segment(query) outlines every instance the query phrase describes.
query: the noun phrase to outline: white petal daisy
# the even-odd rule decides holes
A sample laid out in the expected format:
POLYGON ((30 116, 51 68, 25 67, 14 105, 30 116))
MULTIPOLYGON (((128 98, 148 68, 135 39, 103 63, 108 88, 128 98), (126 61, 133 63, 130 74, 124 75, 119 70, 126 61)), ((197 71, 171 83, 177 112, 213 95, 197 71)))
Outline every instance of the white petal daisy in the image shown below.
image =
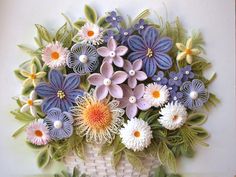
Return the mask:
POLYGON ((85 25, 81 27, 76 36, 78 37, 81 42, 86 43, 92 44, 94 45, 98 45, 102 43, 103 42, 102 38, 103 40, 103 32, 102 28, 101 28, 95 24, 90 23, 86 23, 85 25))
POLYGON ((162 108, 159 113, 163 116, 160 116, 159 121, 161 125, 167 129, 172 130, 179 128, 186 122, 188 114, 187 113, 186 109, 181 103, 175 102, 170 102, 172 103, 168 103, 164 108, 162 108))
POLYGON ((56 69, 56 68, 60 68, 66 65, 66 61, 67 55, 69 51, 68 51, 66 47, 65 49, 62 45, 62 44, 57 41, 55 43, 51 43, 46 46, 42 53, 42 59, 45 63, 47 65, 51 68, 56 69))
POLYGON ((151 83, 146 86, 146 89, 144 95, 144 99, 150 104, 155 107, 157 107, 161 106, 167 102, 168 101, 169 93, 168 89, 166 85, 165 86, 157 84, 158 83, 151 83))
POLYGON ((126 148, 131 149, 135 151, 141 151, 145 148, 146 148, 150 145, 152 137, 152 132, 150 127, 147 122, 146 122, 143 120, 135 118, 128 120, 127 124, 124 124, 124 128, 121 128, 120 132, 120 136, 122 140, 122 142, 125 146, 126 148))

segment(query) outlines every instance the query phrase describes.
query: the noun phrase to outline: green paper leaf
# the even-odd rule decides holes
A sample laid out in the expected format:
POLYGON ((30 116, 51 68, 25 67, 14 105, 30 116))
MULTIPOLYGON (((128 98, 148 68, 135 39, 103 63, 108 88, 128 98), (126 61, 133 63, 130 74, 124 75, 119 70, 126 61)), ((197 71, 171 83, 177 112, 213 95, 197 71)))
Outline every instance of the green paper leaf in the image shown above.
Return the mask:
POLYGON ((41 146, 33 144, 30 142, 26 141, 26 143, 30 148, 35 149, 41 149, 45 147, 46 146, 41 145, 41 146))
POLYGON ((104 143, 102 146, 100 151, 99 154, 104 155, 108 153, 108 152, 112 150, 113 147, 111 142, 111 144, 107 143, 104 143))
POLYGON ((90 87, 90 82, 89 84, 87 77, 88 79, 89 74, 85 75, 83 75, 80 77, 81 81, 80 82, 80 86, 83 90, 88 91, 90 87))
POLYGON ((84 20, 79 20, 77 21, 73 24, 74 27, 79 30, 81 27, 85 25, 86 21, 84 20))
POLYGON ((107 28, 111 25, 107 22, 106 21, 106 17, 100 17, 98 20, 97 25, 103 28, 107 28))
POLYGON ((47 166, 49 162, 50 159, 49 154, 47 149, 43 149, 45 150, 40 151, 37 158, 37 164, 39 168, 43 168, 47 166))
POLYGON ((204 128, 196 126, 191 127, 192 130, 197 133, 197 136, 202 139, 205 139, 209 137, 209 134, 208 133, 204 128))
POLYGON ((55 39, 56 41, 60 41, 61 42, 67 32, 67 23, 64 24, 64 25, 60 27, 58 31, 56 32, 55 39))
POLYGON ((16 117, 14 118, 22 122, 28 122, 26 123, 31 122, 36 119, 30 114, 25 112, 23 113, 18 110, 19 111, 11 111, 10 113, 14 115, 16 117))
POLYGON ((209 99, 208 100, 204 105, 205 108, 209 111, 211 107, 213 107, 217 105, 219 102, 220 104, 220 100, 216 97, 217 96, 212 93, 209 94, 209 99))
POLYGON ((33 85, 29 85, 24 87, 23 87, 22 91, 22 95, 29 95, 30 93, 34 88, 34 86, 33 85))
POLYGON ((167 175, 167 177, 181 177, 181 175, 177 174, 171 174, 167 175))
POLYGON ((191 65, 193 71, 196 72, 203 71, 209 68, 211 65, 208 61, 198 56, 194 56, 193 61, 193 63, 191 65))
POLYGON ((14 69, 14 73, 17 78, 21 80, 25 80, 27 78, 25 77, 21 74, 21 73, 19 69, 15 70, 14 69))
POLYGON ((23 45, 18 45, 18 46, 22 51, 30 56, 34 56, 35 55, 34 50, 23 45))
POLYGON ((29 124, 26 124, 22 126, 15 131, 12 135, 13 138, 14 136, 14 138, 18 136, 19 134, 23 132, 28 125, 29 124))
POLYGON ((181 136, 175 135, 173 136, 168 136, 167 139, 167 144, 174 146, 175 146, 179 145, 183 143, 183 140, 181 136))
POLYGON ((76 167, 74 167, 72 177, 79 177, 80 172, 79 171, 76 167))
POLYGON ((40 37, 47 42, 50 42, 48 43, 52 42, 52 39, 49 33, 46 28, 41 25, 37 24, 35 25, 38 31, 40 37))
POLYGON ((182 145, 181 144, 180 149, 181 154, 185 156, 186 157, 190 158, 194 157, 195 153, 195 152, 191 146, 182 145))
POLYGON ((129 150, 126 150, 124 151, 127 159, 132 166, 137 170, 141 170, 143 167, 143 165, 141 159, 135 155, 135 153, 129 150))
POLYGON ((161 165, 155 170, 154 177, 166 177, 166 173, 163 166, 161 165))
POLYGON ((113 154, 112 163, 113 167, 116 168, 119 163, 122 156, 122 152, 120 152, 116 154, 113 154))
POLYGON ((201 125, 206 122, 207 118, 207 116, 203 113, 193 113, 189 115, 187 120, 187 124, 194 125, 201 125))
POLYGON ((68 48, 70 48, 72 44, 72 35, 73 34, 69 33, 68 34, 64 39, 63 38, 61 42, 63 43, 63 47, 68 48))
POLYGON ((64 177, 70 177, 70 174, 63 170, 63 171, 60 172, 62 173, 64 177))
POLYGON ((88 20, 92 23, 96 23, 97 19, 97 15, 95 10, 89 6, 87 5, 85 5, 84 12, 87 19, 88 20))
POLYGON ((42 67, 41 63, 39 59, 35 57, 32 61, 32 64, 34 64, 36 68, 36 73, 41 71, 42 67))
POLYGON ((149 9, 146 9, 143 11, 134 19, 133 24, 137 23, 140 19, 144 19, 148 17, 150 14, 150 13, 149 9))

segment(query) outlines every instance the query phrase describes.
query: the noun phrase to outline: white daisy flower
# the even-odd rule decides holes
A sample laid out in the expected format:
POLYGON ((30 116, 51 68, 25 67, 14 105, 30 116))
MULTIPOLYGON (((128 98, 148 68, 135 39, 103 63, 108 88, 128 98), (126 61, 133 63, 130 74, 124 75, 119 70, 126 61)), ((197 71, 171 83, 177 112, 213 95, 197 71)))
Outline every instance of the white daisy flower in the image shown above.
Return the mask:
POLYGON ((135 151, 141 151, 148 147, 150 145, 152 137, 152 132, 150 127, 147 122, 146 122, 143 120, 135 118, 128 120, 127 124, 124 124, 124 128, 121 128, 120 131, 120 136, 122 140, 122 142, 125 146, 126 148, 131 149, 135 151))
POLYGON ((45 122, 44 124, 43 119, 38 119, 40 120, 31 123, 26 129, 26 133, 28 141, 29 141, 33 144, 38 145, 45 145, 49 142, 50 138, 49 134, 48 134, 49 132, 47 128, 45 122))
POLYGON ((144 95, 144 99, 150 104, 155 107, 157 107, 161 106, 168 101, 169 93, 168 89, 166 85, 165 86, 157 84, 158 83, 151 83, 146 86, 146 89, 144 95))
POLYGON ((186 122, 188 114, 187 113, 186 109, 181 103, 175 102, 170 102, 172 103, 168 103, 164 108, 162 108, 159 113, 163 116, 160 116, 159 121, 161 125, 167 129, 172 130, 176 129, 180 127, 186 122))
POLYGON ((40 106, 42 104, 43 100, 41 99, 36 99, 36 92, 34 90, 30 93, 29 97, 28 97, 21 95, 20 97, 20 101, 24 103, 26 103, 21 107, 20 111, 22 112, 25 112, 29 110, 30 110, 30 114, 31 112, 32 116, 36 117, 37 116, 36 107, 36 106, 40 106))
POLYGON ((79 41, 80 40, 84 43, 90 43, 88 44, 98 45, 102 43, 103 42, 102 37, 103 39, 103 32, 102 28, 101 28, 95 24, 90 23, 86 23, 85 25, 81 27, 81 28, 78 32, 77 37, 79 37, 79 41))
POLYGON ((69 51, 68 51, 66 47, 65 49, 62 45, 62 44, 57 41, 55 43, 51 43, 46 46, 42 53, 42 59, 45 63, 47 65, 51 68, 56 69, 56 68, 60 68, 66 65, 66 61, 67 55, 69 51))

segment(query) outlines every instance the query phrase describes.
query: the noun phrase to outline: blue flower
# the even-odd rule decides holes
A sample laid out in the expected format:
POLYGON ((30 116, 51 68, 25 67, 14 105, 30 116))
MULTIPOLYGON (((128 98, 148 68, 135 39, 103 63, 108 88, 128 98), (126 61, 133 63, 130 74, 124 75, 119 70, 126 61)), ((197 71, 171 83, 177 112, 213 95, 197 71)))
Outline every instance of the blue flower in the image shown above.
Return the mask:
POLYGON ((209 97, 209 94, 205 88, 205 87, 204 83, 201 80, 195 79, 191 81, 193 82, 188 81, 183 83, 183 84, 180 89, 180 90, 183 94, 181 101, 184 105, 185 106, 192 110, 197 109, 203 106, 203 104, 207 102, 209 97))
POLYGON ((118 24, 124 19, 120 16, 117 16, 116 12, 114 11, 110 12, 109 11, 109 16, 107 16, 105 20, 107 20, 105 21, 109 23, 113 26, 111 27, 118 27, 118 24))
POLYGON ((173 85, 177 86, 181 86, 182 82, 182 80, 183 74, 181 72, 175 73, 177 72, 170 72, 169 74, 170 80, 169 78, 168 84, 171 86, 175 86, 173 85))
POLYGON ((68 111, 75 101, 75 97, 83 95, 83 91, 79 89, 78 88, 78 87, 80 83, 80 78, 78 74, 69 74, 64 78, 61 72, 56 70, 51 70, 49 73, 48 80, 49 78, 49 83, 43 82, 39 83, 37 87, 35 89, 38 95, 42 97, 45 97, 41 106, 44 113, 47 113, 48 110, 52 108, 59 108, 63 111, 68 111))
POLYGON ((193 73, 190 65, 189 65, 185 66, 185 67, 180 69, 180 71, 183 75, 183 76, 182 80, 185 81, 190 80, 188 79, 193 79, 194 77, 194 73, 193 73))
POLYGON ((143 34, 143 33, 148 25, 145 23, 144 19, 140 19, 138 23, 134 25, 134 28, 140 33, 138 34, 143 34))
POLYGON ((158 84, 162 85, 166 85, 168 83, 168 79, 165 77, 164 76, 164 72, 163 71, 159 71, 156 76, 155 74, 152 78, 152 80, 156 82, 158 84))
POLYGON ((183 93, 178 91, 178 88, 177 90, 173 89, 169 91, 170 93, 170 101, 169 99, 170 103, 172 101, 179 101, 180 103, 180 99, 183 97, 183 93))
POLYGON ((132 33, 133 32, 132 28, 124 29, 125 28, 120 28, 119 30, 120 36, 120 40, 121 44, 125 44, 126 46, 127 42, 127 41, 129 37, 132 33))
POLYGON ((59 109, 57 108, 53 108, 49 110, 45 119, 44 120, 49 130, 49 136, 54 140, 59 140, 67 138, 71 136, 73 132, 73 125, 72 127, 73 120, 72 116, 67 112, 63 112, 59 109))
POLYGON ((147 76, 152 77, 155 73, 157 69, 157 67, 164 70, 171 68, 172 64, 172 59, 166 54, 172 47, 172 41, 171 39, 166 37, 160 38, 159 33, 155 28, 151 27, 147 27, 147 28, 144 32, 142 37, 135 35, 130 36, 128 40, 128 44, 130 48, 132 51, 128 57, 128 59, 132 62, 138 59, 144 60, 143 61, 143 68, 147 75, 147 76))
POLYGON ((73 69, 73 71, 82 75, 89 73, 93 71, 98 67, 99 63, 98 58, 98 54, 95 47, 91 45, 87 44, 77 44, 73 45, 70 52, 67 57, 67 65, 68 67, 73 69))
POLYGON ((107 30, 106 35, 105 34, 103 38, 106 43, 108 42, 110 38, 114 38, 117 42, 119 39, 119 35, 115 34, 114 31, 110 30, 107 30))

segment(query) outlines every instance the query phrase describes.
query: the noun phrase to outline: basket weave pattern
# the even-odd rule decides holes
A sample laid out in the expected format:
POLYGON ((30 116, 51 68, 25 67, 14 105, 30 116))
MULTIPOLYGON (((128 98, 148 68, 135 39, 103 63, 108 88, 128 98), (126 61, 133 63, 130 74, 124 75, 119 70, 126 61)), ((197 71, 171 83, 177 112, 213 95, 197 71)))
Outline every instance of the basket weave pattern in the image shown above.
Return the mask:
POLYGON ((85 160, 80 159, 74 152, 71 152, 64 160, 65 164, 69 170, 69 171, 73 171, 73 168, 76 167, 83 173, 85 173, 91 176, 92 177, 148 177, 152 175, 154 171, 154 170, 159 164, 159 162, 155 159, 151 157, 146 158, 142 160, 144 168, 140 171, 136 169, 129 163, 127 159, 123 155, 116 169, 113 168, 111 163, 112 159, 112 153, 110 152, 103 156, 99 155, 100 147, 101 146, 95 145, 91 145, 91 144, 86 146, 85 155, 85 160))

